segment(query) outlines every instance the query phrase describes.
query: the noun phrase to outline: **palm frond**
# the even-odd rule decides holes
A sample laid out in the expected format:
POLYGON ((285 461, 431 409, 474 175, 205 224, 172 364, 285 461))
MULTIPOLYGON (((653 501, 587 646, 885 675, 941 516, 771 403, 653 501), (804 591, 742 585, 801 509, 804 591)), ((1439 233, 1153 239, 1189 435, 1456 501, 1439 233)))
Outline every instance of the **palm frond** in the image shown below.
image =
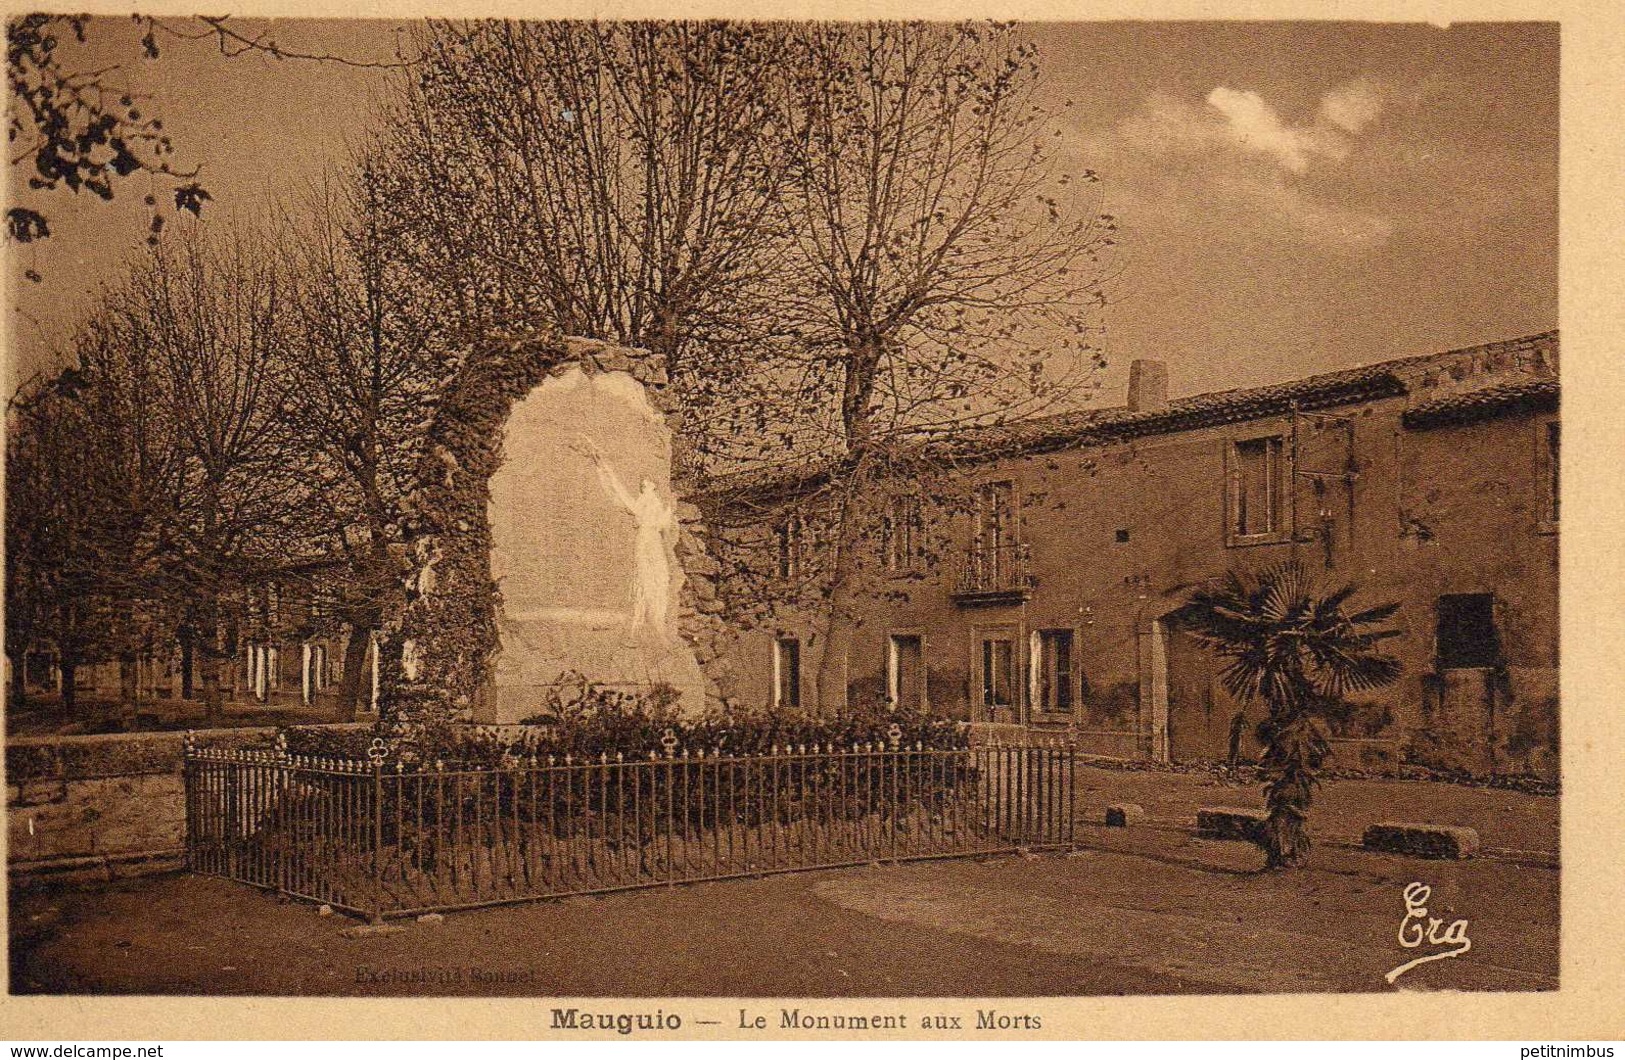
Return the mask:
MULTIPOLYGON (((1348 616, 1347 622, 1355 626, 1366 626, 1384 622, 1393 617, 1400 609, 1401 605, 1397 601, 1375 606, 1348 616)), ((1392 635, 1398 635, 1398 631, 1392 631, 1392 635)))

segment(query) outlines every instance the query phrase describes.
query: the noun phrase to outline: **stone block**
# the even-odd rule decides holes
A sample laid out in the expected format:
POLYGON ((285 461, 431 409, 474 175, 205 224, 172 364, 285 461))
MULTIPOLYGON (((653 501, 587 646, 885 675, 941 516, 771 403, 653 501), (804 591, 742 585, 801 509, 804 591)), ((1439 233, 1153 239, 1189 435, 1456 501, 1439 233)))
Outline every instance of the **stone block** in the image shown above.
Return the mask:
POLYGON ((1469 827, 1400 822, 1383 822, 1369 826, 1362 837, 1362 845, 1370 850, 1434 859, 1461 859, 1469 857, 1480 849, 1479 833, 1469 827))
POLYGON ((1228 807, 1207 807, 1197 809, 1196 826, 1198 834, 1204 838, 1256 842, 1267 816, 1263 811, 1246 808, 1228 807))
POLYGON ((605 372, 630 372, 632 365, 632 360, 624 349, 616 348, 610 348, 597 351, 594 359, 599 370, 605 372))
POLYGON ((1130 803, 1109 805, 1105 812, 1105 824, 1110 827, 1125 827, 1143 822, 1146 815, 1142 806, 1130 803))

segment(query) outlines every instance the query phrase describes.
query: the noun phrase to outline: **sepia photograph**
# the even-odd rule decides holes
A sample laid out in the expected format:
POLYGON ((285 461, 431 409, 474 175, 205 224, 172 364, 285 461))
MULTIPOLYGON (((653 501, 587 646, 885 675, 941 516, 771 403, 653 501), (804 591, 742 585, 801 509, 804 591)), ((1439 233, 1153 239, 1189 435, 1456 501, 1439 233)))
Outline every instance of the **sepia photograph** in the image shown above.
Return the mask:
POLYGON ((1007 999, 1559 991, 1565 724, 1560 688, 1559 50, 1559 22, 582 20, 533 17, 384 19, 10 14, 4 641, 8 992, 13 995, 528 998, 543 1028, 622 1035, 1042 1032, 1044 1014, 1007 999), (805 999, 688 1008, 673 999, 805 999), (938 1011, 915 999, 980 999, 938 1011))

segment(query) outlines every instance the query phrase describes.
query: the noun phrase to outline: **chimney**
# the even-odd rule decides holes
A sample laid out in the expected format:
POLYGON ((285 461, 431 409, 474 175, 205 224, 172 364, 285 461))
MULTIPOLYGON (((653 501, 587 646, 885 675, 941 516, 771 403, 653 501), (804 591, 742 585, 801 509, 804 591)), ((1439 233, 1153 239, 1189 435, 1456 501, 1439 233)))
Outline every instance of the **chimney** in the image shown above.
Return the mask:
POLYGON ((1128 387, 1127 406, 1130 411, 1139 412, 1160 410, 1167 406, 1167 367, 1164 361, 1137 359, 1131 362, 1128 387))

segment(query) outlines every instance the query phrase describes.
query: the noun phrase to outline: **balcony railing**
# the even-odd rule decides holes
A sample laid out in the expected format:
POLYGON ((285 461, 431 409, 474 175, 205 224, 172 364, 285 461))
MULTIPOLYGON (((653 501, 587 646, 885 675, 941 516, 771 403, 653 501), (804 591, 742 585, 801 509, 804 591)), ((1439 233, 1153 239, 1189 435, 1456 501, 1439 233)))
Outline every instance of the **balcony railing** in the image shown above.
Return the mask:
POLYGON ((961 604, 990 604, 1019 602, 1028 599, 1035 584, 1031 568, 1029 546, 1022 543, 1008 543, 995 546, 974 546, 966 552, 956 576, 952 596, 961 604))

